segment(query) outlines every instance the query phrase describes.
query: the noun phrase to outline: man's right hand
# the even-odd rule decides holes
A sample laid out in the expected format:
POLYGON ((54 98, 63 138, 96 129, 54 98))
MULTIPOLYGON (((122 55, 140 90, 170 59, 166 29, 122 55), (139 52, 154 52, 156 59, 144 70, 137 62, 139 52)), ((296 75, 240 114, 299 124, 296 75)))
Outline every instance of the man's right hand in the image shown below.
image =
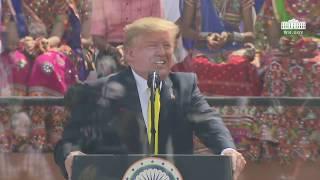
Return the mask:
POLYGON ((86 155, 83 152, 79 151, 72 151, 72 153, 71 151, 65 160, 65 167, 68 175, 68 179, 71 180, 72 172, 72 167, 74 156, 79 155, 86 155))

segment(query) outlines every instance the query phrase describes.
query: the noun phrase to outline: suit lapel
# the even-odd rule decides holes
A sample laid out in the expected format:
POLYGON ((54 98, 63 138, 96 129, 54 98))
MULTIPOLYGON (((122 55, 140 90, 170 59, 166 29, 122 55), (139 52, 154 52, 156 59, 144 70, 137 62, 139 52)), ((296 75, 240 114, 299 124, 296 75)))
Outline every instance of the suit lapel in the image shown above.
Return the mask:
POLYGON ((169 137, 172 131, 172 126, 173 116, 174 108, 173 104, 174 96, 172 86, 172 82, 170 78, 167 78, 163 83, 160 95, 161 95, 160 99, 161 105, 160 113, 159 128, 159 153, 167 153, 167 148, 169 137))
POLYGON ((124 79, 124 83, 123 83, 126 87, 125 86, 126 91, 126 95, 124 99, 123 97, 122 103, 123 107, 133 112, 136 112, 137 116, 137 119, 141 120, 144 123, 141 107, 139 96, 136 83, 133 75, 131 69, 128 69, 126 72, 123 77, 124 79))
MULTIPOLYGON (((123 76, 123 84, 125 85, 126 93, 125 97, 121 100, 120 107, 131 113, 134 117, 130 119, 130 122, 127 122, 127 128, 122 130, 128 131, 129 136, 131 136, 129 140, 133 142, 127 142, 127 144, 129 143, 131 147, 129 147, 130 149, 134 149, 132 153, 147 153, 148 150, 147 145, 147 135, 146 128, 142 113, 140 101, 138 91, 137 89, 135 80, 133 75, 131 69, 128 69, 123 76)), ((126 116, 125 112, 121 112, 121 110, 119 116, 127 117, 126 116)), ((124 120, 128 121, 128 119, 124 120)))

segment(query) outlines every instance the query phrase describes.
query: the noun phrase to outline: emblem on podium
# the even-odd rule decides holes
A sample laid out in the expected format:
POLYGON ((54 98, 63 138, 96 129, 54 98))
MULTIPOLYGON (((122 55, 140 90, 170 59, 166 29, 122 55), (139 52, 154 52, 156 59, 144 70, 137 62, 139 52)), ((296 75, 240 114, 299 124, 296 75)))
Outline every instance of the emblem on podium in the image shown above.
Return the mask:
POLYGON ((137 161, 130 166, 125 173, 122 179, 123 180, 183 180, 182 176, 178 170, 170 161, 156 157, 148 157, 137 161))

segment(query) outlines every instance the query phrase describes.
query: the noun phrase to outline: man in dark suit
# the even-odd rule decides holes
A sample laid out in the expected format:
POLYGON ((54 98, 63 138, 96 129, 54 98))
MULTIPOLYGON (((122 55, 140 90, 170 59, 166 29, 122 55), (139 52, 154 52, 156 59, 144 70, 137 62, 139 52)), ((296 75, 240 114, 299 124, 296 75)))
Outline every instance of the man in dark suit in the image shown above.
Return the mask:
POLYGON ((180 29, 173 23, 159 18, 142 18, 125 27, 124 57, 130 67, 124 71, 85 85, 79 85, 71 96, 77 98, 71 98, 73 102, 71 118, 65 128, 62 140, 57 145, 55 151, 55 159, 58 165, 65 171, 65 175, 71 176, 71 168, 74 155, 84 154, 118 153, 130 153, 137 154, 150 152, 148 145, 147 126, 149 90, 147 84, 148 74, 152 71, 159 72, 161 81, 159 127, 159 154, 193 154, 193 132, 197 135, 205 144, 217 154, 231 155, 234 165, 235 174, 241 171, 245 165, 245 161, 242 155, 236 151, 232 138, 217 112, 212 109, 201 94, 197 86, 196 75, 187 73, 171 73, 170 69, 174 65, 173 54, 177 37, 180 29))

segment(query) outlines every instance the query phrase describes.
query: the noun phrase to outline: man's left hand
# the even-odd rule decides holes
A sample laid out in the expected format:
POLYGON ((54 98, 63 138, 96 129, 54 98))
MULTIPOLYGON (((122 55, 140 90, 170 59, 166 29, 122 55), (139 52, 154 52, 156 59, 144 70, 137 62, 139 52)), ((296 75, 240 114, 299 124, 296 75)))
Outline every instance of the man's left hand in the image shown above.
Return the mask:
POLYGON ((230 148, 226 149, 222 152, 222 155, 226 155, 231 157, 232 158, 232 162, 234 175, 234 180, 237 180, 239 176, 244 168, 246 164, 246 160, 244 158, 242 154, 235 150, 230 148))

